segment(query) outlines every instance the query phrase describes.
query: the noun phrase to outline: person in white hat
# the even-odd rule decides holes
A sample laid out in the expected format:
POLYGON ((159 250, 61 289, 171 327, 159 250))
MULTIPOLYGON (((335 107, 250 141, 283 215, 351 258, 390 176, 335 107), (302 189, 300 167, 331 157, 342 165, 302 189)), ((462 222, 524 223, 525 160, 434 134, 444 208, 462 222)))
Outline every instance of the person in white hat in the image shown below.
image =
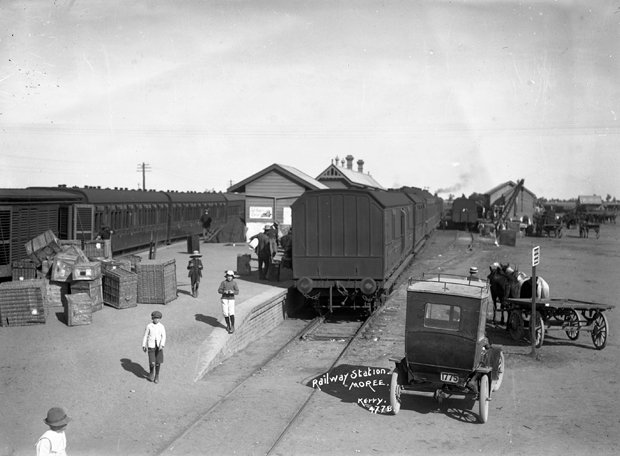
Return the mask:
POLYGON ((51 428, 45 432, 38 440, 35 447, 37 456, 57 455, 66 456, 66 448, 67 444, 66 440, 65 429, 68 423, 71 419, 66 413, 64 409, 60 407, 53 407, 49 409, 46 417, 43 421, 51 428))
POLYGON ((478 268, 474 266, 471 266, 469 270, 469 274, 468 278, 470 281, 473 280, 479 280, 478 273, 478 268))
POLYGON ((234 333, 235 327, 235 296, 239 294, 239 287, 234 279, 235 275, 233 270, 227 270, 225 273, 225 280, 221 282, 217 292, 221 295, 222 310, 226 322, 228 334, 234 333))
POLYGON ((191 292, 193 297, 198 297, 198 291, 200 282, 202 275, 203 264, 200 258, 203 256, 196 250, 190 255, 190 259, 187 267, 188 271, 188 276, 191 282, 191 292))

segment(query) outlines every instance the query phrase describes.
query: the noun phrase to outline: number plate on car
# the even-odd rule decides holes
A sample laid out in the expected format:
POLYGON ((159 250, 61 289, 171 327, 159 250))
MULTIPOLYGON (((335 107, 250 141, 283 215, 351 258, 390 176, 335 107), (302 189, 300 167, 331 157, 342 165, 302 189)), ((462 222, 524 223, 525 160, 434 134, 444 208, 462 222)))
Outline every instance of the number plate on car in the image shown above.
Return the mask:
POLYGON ((459 379, 458 375, 451 373, 441 372, 440 376, 441 380, 442 381, 448 383, 458 383, 459 379))

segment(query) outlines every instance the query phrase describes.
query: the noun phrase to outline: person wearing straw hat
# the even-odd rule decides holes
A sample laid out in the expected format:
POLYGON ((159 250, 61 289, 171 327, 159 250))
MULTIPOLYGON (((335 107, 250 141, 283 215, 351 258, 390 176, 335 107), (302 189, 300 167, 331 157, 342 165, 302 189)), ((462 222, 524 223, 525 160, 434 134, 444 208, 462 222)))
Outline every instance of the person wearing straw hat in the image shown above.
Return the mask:
POLYGON ((46 417, 43 421, 51 428, 45 432, 38 440, 35 446, 37 456, 57 455, 66 456, 66 448, 67 444, 66 440, 65 429, 68 423, 71 419, 67 415, 64 409, 60 407, 53 407, 49 409, 46 417))
POLYGON ((234 333, 235 327, 235 296, 239 294, 239 287, 234 279, 235 275, 233 270, 227 270, 225 273, 225 280, 221 282, 217 292, 221 295, 222 310, 226 322, 228 334, 234 333))
POLYGON ((159 379, 160 367, 164 360, 164 354, 163 350, 166 343, 166 333, 164 325, 160 321, 162 317, 162 313, 158 311, 152 311, 151 316, 152 322, 147 325, 143 338, 142 347, 144 352, 148 352, 149 366, 149 376, 148 378, 151 382, 158 383, 159 379))
POLYGON ((203 257, 198 250, 194 250, 192 254, 190 255, 190 259, 187 267, 188 271, 188 276, 191 282, 191 293, 194 298, 198 297, 198 291, 199 285, 202 275, 203 264, 200 258, 203 257))

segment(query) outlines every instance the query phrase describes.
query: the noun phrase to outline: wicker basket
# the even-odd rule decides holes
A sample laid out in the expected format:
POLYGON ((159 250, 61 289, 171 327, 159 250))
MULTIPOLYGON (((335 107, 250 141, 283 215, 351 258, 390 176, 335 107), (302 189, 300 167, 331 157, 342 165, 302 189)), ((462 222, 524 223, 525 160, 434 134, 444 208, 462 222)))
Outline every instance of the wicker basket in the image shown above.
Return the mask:
POLYGON ((43 280, 23 280, 0 283, 0 326, 20 326, 42 324, 46 323, 44 304, 44 296, 45 284, 43 280))
POLYGON ((131 271, 136 272, 136 265, 142 261, 141 257, 137 255, 126 255, 115 259, 121 261, 129 261, 131 265, 131 271))
POLYGON ((138 278, 137 283, 137 302, 149 304, 165 304, 177 298, 176 267, 176 263, 174 259, 171 260, 145 260, 140 262, 136 266, 138 278))
POLYGON ((107 239, 105 240, 96 240, 84 241, 83 251, 90 260, 100 259, 104 258, 107 259, 112 258, 111 239, 107 239))
POLYGON ((80 294, 86 294, 92 299, 92 312, 100 311, 103 307, 102 278, 98 278, 98 279, 86 281, 85 280, 75 281, 72 282, 70 287, 71 291, 71 295, 80 294))
POLYGON ((36 265, 33 261, 29 260, 17 260, 12 263, 12 281, 30 279, 35 279, 37 275, 36 265))
POLYGON ((103 299, 105 304, 118 309, 123 309, 137 306, 137 274, 122 268, 110 269, 112 268, 104 268, 103 279, 103 299))
POLYGON ((95 280, 101 278, 102 270, 101 263, 97 261, 97 262, 78 263, 73 266, 73 272, 72 277, 73 281, 81 281, 79 280, 88 281, 95 280))
POLYGON ((120 257, 122 258, 105 259, 101 261, 101 265, 104 272, 106 270, 123 269, 130 272, 134 271, 135 272, 131 261, 127 258, 120 257))
POLYGON ((66 321, 68 326, 88 325, 92 323, 92 299, 88 294, 83 293, 69 295, 67 296, 66 321))

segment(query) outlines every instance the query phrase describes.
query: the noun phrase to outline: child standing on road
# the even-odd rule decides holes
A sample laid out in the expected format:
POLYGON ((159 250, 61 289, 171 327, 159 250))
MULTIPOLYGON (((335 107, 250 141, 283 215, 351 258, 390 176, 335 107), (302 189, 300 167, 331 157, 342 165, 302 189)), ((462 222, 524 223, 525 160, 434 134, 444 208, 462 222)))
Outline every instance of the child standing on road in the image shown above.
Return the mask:
POLYGON ((148 377, 151 382, 158 383, 159 379, 160 366, 164 360, 164 354, 163 350, 166 342, 166 333, 164 325, 160 321, 163 315, 158 310, 151 313, 152 322, 147 325, 143 338, 142 347, 144 352, 148 352, 149 366, 150 372, 148 377))
POLYGON ((195 250, 190 256, 190 260, 188 264, 187 269, 189 270, 188 275, 190 279, 191 283, 192 296, 196 298, 198 295, 198 291, 199 285, 202 275, 203 264, 200 258, 202 256, 199 251, 195 250))
POLYGON ((235 297, 239 292, 239 288, 234 278, 234 272, 228 269, 225 273, 225 280, 221 282, 217 292, 221 295, 222 310, 226 322, 228 334, 234 333, 235 317, 234 315, 235 297))
POLYGON ((44 422, 51 428, 41 436, 37 442, 36 447, 36 452, 37 456, 57 455, 66 456, 66 438, 64 430, 71 419, 67 416, 65 410, 59 407, 52 407, 48 412, 44 422))

